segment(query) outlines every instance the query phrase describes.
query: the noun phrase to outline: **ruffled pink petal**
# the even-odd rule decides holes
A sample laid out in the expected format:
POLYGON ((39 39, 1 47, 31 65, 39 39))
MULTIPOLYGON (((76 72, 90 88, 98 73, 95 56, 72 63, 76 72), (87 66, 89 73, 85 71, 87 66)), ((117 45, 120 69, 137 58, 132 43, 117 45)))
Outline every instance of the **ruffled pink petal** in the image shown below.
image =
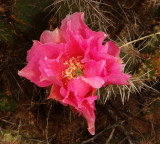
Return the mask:
POLYGON ((48 98, 49 100, 51 98, 57 100, 58 101, 62 101, 63 99, 62 95, 60 94, 60 90, 61 86, 53 84, 51 89, 50 94, 48 98))
POLYGON ((79 103, 81 103, 80 99, 76 96, 75 97, 75 92, 71 91, 68 91, 67 96, 63 99, 63 103, 68 104, 76 108, 77 108, 79 103))
POLYGON ((46 30, 41 34, 40 41, 40 42, 44 44, 44 43, 48 43, 52 42, 57 44, 63 42, 63 40, 59 29, 57 28, 53 31, 46 30))
POLYGON ((110 57, 118 58, 120 51, 120 49, 111 41, 105 43, 107 44, 103 45, 102 46, 103 38, 101 39, 97 39, 97 37, 96 36, 91 38, 93 39, 89 41, 90 52, 90 56, 94 59, 97 60, 108 59, 110 57))
POLYGON ((72 57, 76 57, 75 58, 79 56, 83 56, 84 54, 84 46, 82 50, 81 39, 80 40, 78 36, 72 36, 71 34, 70 39, 67 43, 64 50, 64 54, 68 59, 72 57))
POLYGON ((98 62, 94 60, 92 60, 88 61, 85 65, 85 67, 84 76, 87 77, 102 76, 102 74, 106 65, 106 62, 104 60, 98 61, 98 62))
POLYGON ((60 94, 65 98, 68 94, 68 93, 67 89, 62 86, 60 90, 60 94))
POLYGON ((109 42, 106 42, 105 46, 108 51, 108 54, 113 56, 118 57, 120 53, 120 48, 115 45, 112 41, 107 41, 109 42))
POLYGON ((67 106, 67 104, 63 103, 63 101, 64 97, 62 96, 60 92, 61 92, 62 87, 58 85, 54 84, 53 84, 51 89, 50 94, 48 98, 49 99, 54 99, 58 101, 64 105, 67 106))
POLYGON ((90 48, 89 53, 91 58, 98 61, 103 60, 111 59, 115 59, 115 57, 109 54, 108 55, 108 51, 107 47, 106 47, 103 45, 98 43, 96 39, 92 40, 90 43, 90 47, 89 45, 90 48))
POLYGON ((88 27, 84 22, 84 13, 80 12, 77 12, 71 15, 67 15, 65 19, 63 20, 62 21, 61 28, 60 26, 61 32, 65 40, 67 41, 69 38, 68 36, 69 34, 78 35, 84 38, 84 39, 88 39, 89 37, 97 35, 102 35, 100 36, 104 37, 104 33, 102 32, 97 32, 93 31, 90 29, 88 27))
POLYGON ((64 98, 63 103, 68 104, 74 107, 81 115, 81 112, 87 121, 88 125, 88 129, 91 134, 94 135, 95 131, 95 125, 94 127, 95 121, 95 116, 94 111, 95 109, 94 102, 97 98, 97 96, 90 96, 90 94, 94 94, 92 93, 96 91, 90 86, 86 83, 85 82, 82 78, 83 77, 79 77, 75 79, 72 79, 68 84, 68 89, 67 87, 68 92, 67 96, 64 98))
POLYGON ((63 103, 68 104, 69 104, 75 108, 81 115, 81 112, 87 121, 88 125, 88 129, 91 134, 94 135, 95 131, 95 116, 94 112, 95 108, 94 102, 97 98, 97 96, 91 96, 89 95, 94 93, 92 92, 95 92, 93 88, 86 83, 85 82, 82 77, 78 77, 78 78, 70 80, 67 87, 68 93, 66 97, 64 98, 63 103))
POLYGON ((85 96, 86 97, 79 99, 78 95, 76 96, 75 94, 76 92, 69 91, 68 95, 64 99, 62 102, 67 105, 68 104, 75 108, 80 114, 84 114, 83 115, 87 121, 88 125, 88 130, 93 136, 95 133, 95 116, 94 112, 95 108, 94 102, 97 98, 97 96, 89 96, 90 92, 91 94, 92 92, 91 88, 90 91, 87 96, 86 94, 85 96))
POLYGON ((78 32, 80 29, 84 29, 86 28, 86 24, 85 26, 83 19, 84 19, 84 14, 80 12, 78 13, 78 12, 71 15, 67 15, 65 19, 63 19, 61 23, 61 27, 60 28, 63 36, 66 41, 70 38, 68 38, 68 34, 67 32, 70 26, 70 31, 74 32, 78 32))
MULTIPOLYGON (((41 71, 45 71, 43 72, 48 76, 54 76, 60 81, 62 81, 63 76, 62 78, 62 73, 66 68, 66 66, 58 60, 56 59, 45 59, 45 63, 46 62, 48 68, 46 70, 43 66, 41 71)), ((42 64, 41 65, 42 67, 42 64)))
POLYGON ((104 78, 97 76, 95 76, 93 77, 84 78, 83 76, 83 80, 87 83, 94 88, 101 88, 105 82, 104 79, 104 78))
POLYGON ((32 59, 43 58, 45 57, 55 59, 53 58, 57 58, 60 54, 62 49, 63 49, 64 45, 62 44, 56 45, 58 44, 50 43, 42 44, 37 41, 33 41, 33 45, 29 51, 27 53, 27 62, 28 62, 32 59))
POLYGON ((130 83, 128 81, 131 76, 131 75, 126 74, 122 73, 118 74, 111 74, 105 77, 105 84, 107 85, 111 85, 115 84, 120 85, 130 85, 130 83))
POLYGON ((101 43, 102 45, 102 43, 107 36, 104 32, 98 31, 99 32, 93 31, 89 28, 87 27, 84 32, 85 34, 85 38, 88 39, 92 37, 95 37, 93 38, 97 39, 98 43, 101 43))
POLYGON ((78 78, 70 80, 67 87, 68 90, 74 92, 74 94, 77 98, 78 96, 78 99, 82 100, 84 96, 86 96, 92 89, 92 88, 89 84, 84 81, 82 77, 78 77, 78 78))
POLYGON ((94 60, 100 61, 101 60, 106 59, 107 51, 104 46, 105 45, 102 45, 103 42, 106 36, 106 35, 99 34, 97 33, 96 35, 89 38, 85 40, 83 40, 83 44, 84 42, 86 46, 87 45, 85 49, 84 58, 82 62, 84 62, 84 63, 91 59, 94 60))
POLYGON ((95 133, 95 113, 94 115, 95 106, 94 101, 97 100, 98 96, 91 96, 86 98, 85 98, 82 103, 79 107, 80 112, 81 112, 87 121, 88 125, 88 130, 93 136, 95 133))
POLYGON ((35 62, 31 63, 33 62, 29 63, 20 71, 18 71, 18 75, 19 75, 28 79, 32 82, 39 86, 39 87, 43 87, 51 85, 52 83, 51 81, 47 81, 43 80, 45 81, 40 81, 41 74, 38 68, 36 67, 39 67, 39 64, 35 62))
POLYGON ((41 59, 39 62, 39 69, 41 73, 40 80, 41 81, 49 81, 58 85, 62 85, 62 81, 61 80, 62 74, 61 74, 63 70, 63 68, 62 70, 63 65, 58 63, 55 59, 51 60, 46 58, 45 59, 41 59), (50 61, 52 61, 52 66, 54 62, 55 65, 54 66, 58 64, 58 66, 60 65, 59 69, 58 70, 59 71, 56 71, 57 69, 56 70, 54 69, 49 68, 51 67, 50 61))
POLYGON ((114 69, 118 69, 119 70, 115 73, 119 72, 118 73, 120 72, 121 73, 123 66, 123 64, 118 63, 119 59, 119 57, 114 57, 109 55, 106 59, 106 69, 108 72, 109 73, 113 72, 112 71, 111 69, 113 66, 113 71, 116 71, 114 69))
POLYGON ((119 57, 118 56, 117 63, 118 63, 122 64, 123 62, 123 60, 119 57))
POLYGON ((38 41, 34 40, 33 43, 33 45, 30 50, 27 51, 27 58, 26 59, 28 63, 32 58, 33 58, 37 51, 39 51, 39 46, 42 44, 38 41))
POLYGON ((107 69, 108 67, 108 73, 111 74, 118 74, 122 73, 122 72, 124 65, 125 64, 116 63, 114 64, 113 65, 109 67, 108 65, 107 69))
POLYGON ((28 79, 32 82, 41 87, 49 86, 49 85, 53 83, 52 80, 53 79, 48 79, 46 74, 44 74, 44 71, 48 69, 48 66, 43 63, 42 61, 46 59, 46 58, 55 59, 61 54, 61 49, 59 48, 63 46, 59 45, 56 45, 52 43, 44 44, 34 43, 34 44, 31 50, 28 51, 28 57, 27 55, 28 60, 28 64, 20 71, 18 73, 19 75, 24 77, 28 79))
POLYGON ((78 78, 70 80, 68 83, 67 88, 67 93, 63 93, 66 94, 62 96, 64 96, 63 103, 69 104, 70 105, 76 108, 77 110, 78 108, 78 106, 81 105, 82 101, 87 94, 91 92, 92 92, 92 87, 88 84, 83 81, 81 77, 78 77, 78 78))

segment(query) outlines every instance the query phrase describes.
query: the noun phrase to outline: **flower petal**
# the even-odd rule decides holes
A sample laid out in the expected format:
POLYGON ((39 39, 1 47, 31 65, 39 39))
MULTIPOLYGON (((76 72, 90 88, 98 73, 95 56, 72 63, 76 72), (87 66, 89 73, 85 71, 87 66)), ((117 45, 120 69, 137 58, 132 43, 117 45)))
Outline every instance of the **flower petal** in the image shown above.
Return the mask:
POLYGON ((59 29, 57 28, 53 31, 46 30, 41 34, 40 41, 40 42, 44 44, 45 43, 47 43, 52 42, 57 44, 63 42, 63 40, 59 29))
POLYGON ((18 75, 22 76, 28 79, 32 82, 39 86, 39 87, 43 87, 48 86, 53 83, 49 81, 40 81, 40 78, 41 74, 38 68, 39 66, 39 64, 33 61, 32 62, 27 64, 27 66, 26 66, 20 71, 18 71, 18 75))
POLYGON ((78 77, 78 78, 70 80, 68 84, 68 90, 74 92, 75 96, 79 98, 79 99, 83 99, 83 97, 87 95, 91 90, 92 88, 89 84, 84 81, 82 77, 78 77))
POLYGON ((97 96, 90 96, 86 98, 85 98, 82 103, 79 107, 80 111, 83 115, 87 121, 88 125, 88 130, 93 136, 95 133, 95 113, 94 115, 95 106, 94 101, 99 97, 97 96))
POLYGON ((27 59, 26 57, 27 61, 28 63, 34 56, 37 52, 38 50, 39 52, 39 46, 42 44, 38 41, 34 40, 33 43, 33 45, 30 50, 27 51, 27 59))
POLYGON ((61 28, 60 26, 61 32, 63 36, 66 41, 69 39, 68 35, 72 33, 74 35, 78 35, 84 38, 84 39, 88 39, 89 37, 97 35, 102 35, 100 36, 104 37, 104 33, 102 32, 97 32, 93 31, 90 29, 88 27, 84 22, 84 13, 80 12, 77 12, 71 15, 67 15, 65 19, 63 20, 62 21, 61 28))
POLYGON ((93 77, 91 77, 85 78, 83 76, 83 80, 87 83, 94 88, 101 88, 105 82, 104 79, 104 78, 97 76, 93 77))
POLYGON ((131 76, 127 74, 121 73, 119 74, 111 74, 105 77, 105 84, 107 85, 111 85, 115 84, 120 85, 130 85, 130 83, 128 81, 131 76))
POLYGON ((109 42, 106 42, 105 46, 108 51, 108 54, 113 56, 118 57, 120 53, 120 48, 115 45, 112 41, 107 41, 109 42))
POLYGON ((63 99, 63 103, 68 104, 76 108, 77 108, 79 103, 81 103, 81 102, 77 96, 74 95, 76 94, 72 91, 68 91, 67 96, 63 99))
POLYGON ((41 68, 42 64, 40 65, 41 71, 45 70, 44 71, 44 73, 48 76, 54 76, 60 81, 62 81, 62 73, 66 68, 66 67, 63 63, 56 59, 45 59, 46 65, 47 63, 48 68, 45 69, 44 67, 41 68))
POLYGON ((60 23, 62 23, 60 28, 63 36, 66 41, 70 38, 68 38, 68 34, 67 32, 70 26, 70 32, 71 30, 73 34, 73 32, 75 33, 81 30, 86 28, 87 27, 84 22, 83 20, 84 18, 84 14, 80 12, 78 13, 78 12, 71 15, 67 15, 65 19, 61 21, 63 22, 60 23))
POLYGON ((111 41, 105 43, 107 44, 103 45, 102 46, 103 39, 97 39, 97 37, 93 37, 91 41, 90 42, 90 54, 93 59, 98 60, 106 59, 110 57, 118 58, 120 51, 120 49, 111 41))
POLYGON ((52 98, 50 99, 54 99, 58 101, 64 105, 67 106, 67 104, 63 103, 63 101, 64 97, 62 96, 60 92, 61 92, 62 87, 58 85, 54 84, 53 84, 51 89, 50 94, 48 98, 48 99, 52 98))
POLYGON ((53 83, 58 85, 62 85, 62 81, 61 80, 62 76, 62 72, 64 68, 62 64, 58 63, 57 60, 54 59, 52 60, 45 58, 46 59, 41 59, 39 62, 39 69, 41 73, 40 80, 41 81, 49 81, 53 83), (59 66, 59 69, 55 68, 55 66, 59 66), (53 64, 54 66, 54 68, 50 68, 52 67, 53 64))
POLYGON ((70 38, 66 44, 64 51, 65 56, 69 59, 69 58, 74 57, 83 56, 84 54, 84 46, 82 50, 81 39, 80 40, 78 36, 76 36, 70 35, 70 38))
POLYGON ((107 68, 108 68, 108 73, 111 74, 118 74, 122 73, 122 72, 124 65, 119 63, 116 63, 109 66, 109 64, 107 68))
POLYGON ((28 57, 27 55, 28 60, 28 64, 20 71, 18 73, 19 75, 24 77, 28 79, 32 82, 36 84, 41 87, 49 86, 49 85, 53 83, 52 80, 53 79, 48 79, 46 74, 42 73, 47 69, 47 66, 41 61, 43 61, 47 58, 56 59, 61 53, 61 49, 59 48, 63 46, 61 45, 57 45, 52 43, 44 44, 40 44, 36 42, 32 45, 34 46, 28 52, 28 57), (44 71, 40 71, 43 69, 44 67, 44 71))
POLYGON ((102 74, 104 70, 106 62, 104 60, 98 61, 98 62, 94 60, 92 60, 88 61, 85 65, 85 67, 84 76, 87 77, 102 76, 102 74))

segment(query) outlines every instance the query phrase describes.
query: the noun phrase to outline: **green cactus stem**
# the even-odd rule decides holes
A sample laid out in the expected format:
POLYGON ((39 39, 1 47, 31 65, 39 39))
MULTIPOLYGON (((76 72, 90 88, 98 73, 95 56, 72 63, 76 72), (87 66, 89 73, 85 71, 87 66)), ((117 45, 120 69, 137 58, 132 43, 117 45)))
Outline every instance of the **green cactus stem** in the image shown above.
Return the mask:
POLYGON ((18 37, 17 33, 15 31, 8 22, 6 22, 0 15, 0 41, 4 42, 5 43, 13 45, 17 43, 18 37))
POLYGON ((13 5, 13 12, 12 16, 11 16, 15 24, 16 30, 24 34, 27 38, 31 40, 35 39, 39 39, 39 35, 46 29, 48 22, 48 16, 50 9, 46 7, 49 6, 51 4, 52 0, 16 0, 13 5))

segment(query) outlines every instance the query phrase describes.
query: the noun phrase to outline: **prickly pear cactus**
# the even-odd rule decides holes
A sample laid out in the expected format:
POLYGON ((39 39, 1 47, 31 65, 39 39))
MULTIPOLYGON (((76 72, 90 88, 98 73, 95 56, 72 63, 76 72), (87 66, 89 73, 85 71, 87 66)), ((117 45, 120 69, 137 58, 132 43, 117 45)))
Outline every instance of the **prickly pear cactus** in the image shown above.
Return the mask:
POLYGON ((15 0, 10 3, 12 3, 10 7, 11 10, 7 11, 8 15, 4 16, 0 14, 0 41, 13 45, 13 44, 17 44, 17 42, 21 42, 23 39, 27 39, 31 40, 35 39, 39 39, 39 36, 47 27, 49 16, 51 9, 51 8, 49 5, 54 1, 50 0, 44 0, 46 1, 40 0, 15 0), (8 20, 8 21, 6 20, 7 18, 8 20))
POLYGON ((155 34, 159 32, 160 33, 160 25, 158 26, 156 26, 154 27, 155 31, 154 30, 155 36, 153 33, 153 36, 146 42, 145 47, 141 52, 142 53, 149 54, 150 55, 154 55, 155 51, 160 48, 160 34, 159 34, 155 34))
POLYGON ((156 50, 155 53, 155 54, 148 56, 146 60, 144 62, 139 69, 139 73, 137 74, 141 75, 139 74, 143 75, 143 79, 144 78, 148 81, 152 80, 156 80, 158 76, 159 78, 160 74, 160 66, 159 68, 160 64, 160 50, 156 50))
POLYGON ((129 42, 129 44, 119 46, 121 47, 121 56, 125 64, 124 71, 128 73, 132 74, 132 78, 130 80, 130 86, 107 86, 104 91, 104 89, 100 90, 103 96, 101 98, 103 103, 104 102, 112 96, 110 95, 115 95, 119 93, 121 96, 122 102, 123 104, 125 100, 129 98, 130 93, 141 91, 142 88, 146 87, 156 91, 146 84, 146 82, 151 82, 149 81, 155 82, 160 75, 160 67, 159 69, 160 63, 160 40, 159 42, 160 36, 160 25, 155 27, 155 29, 154 34, 144 37, 144 39, 147 38, 147 39, 146 43, 139 48, 140 49, 134 47, 133 43, 129 42))
POLYGON ((0 16, 0 41, 13 45, 15 44, 18 39, 19 39, 17 34, 10 24, 4 19, 0 16))
POLYGON ((160 64, 160 40, 159 42, 160 36, 160 25, 155 27, 155 34, 152 35, 150 39, 146 42, 145 47, 142 51, 141 54, 142 59, 143 57, 143 62, 141 64, 139 68, 138 74, 136 75, 143 75, 143 79, 144 78, 148 81, 152 80, 156 80, 156 78, 160 76, 160 66, 159 68, 160 64))
POLYGON ((155 70, 155 74, 158 78, 160 75, 160 50, 159 50, 154 53, 156 54, 152 56, 150 60, 151 61, 151 65, 152 65, 154 72, 155 70))
POLYGON ((22 136, 18 134, 18 131, 14 131, 14 130, 9 131, 2 129, 1 128, 0 141, 0 142, 8 144, 6 143, 13 143, 14 142, 16 144, 17 142, 17 144, 22 142, 21 139, 22 141, 22 136))
POLYGON ((12 98, 5 94, 1 91, 0 92, 0 111, 11 111, 15 109, 16 107, 16 103, 12 98))
POLYGON ((46 26, 48 22, 48 15, 51 9, 50 8, 49 6, 47 9, 47 5, 48 6, 51 4, 52 0, 16 0, 13 4, 13 12, 12 19, 13 19, 15 23, 16 29, 27 36, 27 38, 32 39, 38 39, 38 38, 41 33, 47 26, 46 26))
MULTIPOLYGON (((47 28, 49 24, 51 30, 55 28, 58 24, 54 25, 55 23, 55 19, 61 21, 67 14, 76 12, 77 11, 83 11, 85 14, 85 20, 87 24, 91 29, 96 31, 100 30, 106 33, 107 29, 112 23, 102 8, 104 6, 101 1, 85 0, 54 0, 56 1, 50 0, 12 0, 12 9, 10 12, 11 25, 0 16, 0 40, 7 43, 12 44, 17 44, 21 38, 30 41, 34 39, 39 39, 40 34, 47 28)), ((131 80, 132 86, 128 87, 129 86, 118 86, 120 87, 113 86, 109 86, 105 89, 108 91, 108 94, 115 93, 120 93, 124 96, 125 91, 127 91, 127 96, 129 92, 134 92, 134 88, 137 83, 136 78, 140 85, 139 77, 143 79, 143 81, 148 80, 155 79, 159 74, 159 70, 158 66, 159 62, 159 58, 155 61, 155 57, 160 56, 155 54, 160 44, 159 37, 160 39, 160 35, 153 35, 146 43, 142 51, 140 51, 131 44, 125 47, 121 48, 121 56, 123 60, 126 65, 124 71, 133 75, 134 81, 131 80), (147 59, 143 59, 142 56, 144 54, 150 55, 147 59)), ((155 33, 160 31, 160 25, 155 28, 155 33)), ((104 5, 107 7, 108 9, 108 5, 104 5)), ((106 96, 104 99, 106 100, 106 96)))
POLYGON ((32 140, 36 138, 34 134, 32 136, 30 135, 26 132, 25 131, 22 135, 19 131, 20 130, 11 130, 1 129, 0 138, 0 143, 7 144, 13 143, 14 141, 14 144, 23 144, 21 143, 26 144, 34 144, 36 143, 32 140))
POLYGON ((107 29, 111 24, 112 26, 112 22, 107 16, 106 18, 105 12, 100 8, 104 3, 99 2, 101 1, 85 0, 55 0, 52 5, 53 9, 56 9, 56 13, 51 17, 49 24, 50 22, 50 28, 53 24, 54 25, 55 16, 57 16, 59 19, 59 23, 60 25, 60 21, 65 18, 67 14, 70 14, 76 12, 84 12, 85 16, 85 21, 89 27, 93 30, 97 31, 100 30, 105 32, 105 34, 107 29))

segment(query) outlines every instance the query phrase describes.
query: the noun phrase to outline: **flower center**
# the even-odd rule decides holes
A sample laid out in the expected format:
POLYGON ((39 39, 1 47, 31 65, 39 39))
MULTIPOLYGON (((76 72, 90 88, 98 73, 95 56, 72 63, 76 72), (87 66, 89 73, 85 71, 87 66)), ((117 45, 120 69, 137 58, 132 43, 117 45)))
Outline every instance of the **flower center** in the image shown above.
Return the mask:
POLYGON ((63 64, 66 65, 68 68, 63 71, 62 74, 63 78, 67 78, 67 80, 72 80, 70 79, 76 78, 81 75, 83 75, 84 68, 84 64, 81 63, 81 61, 82 57, 80 56, 76 57, 77 58, 73 57, 68 60, 63 64))

